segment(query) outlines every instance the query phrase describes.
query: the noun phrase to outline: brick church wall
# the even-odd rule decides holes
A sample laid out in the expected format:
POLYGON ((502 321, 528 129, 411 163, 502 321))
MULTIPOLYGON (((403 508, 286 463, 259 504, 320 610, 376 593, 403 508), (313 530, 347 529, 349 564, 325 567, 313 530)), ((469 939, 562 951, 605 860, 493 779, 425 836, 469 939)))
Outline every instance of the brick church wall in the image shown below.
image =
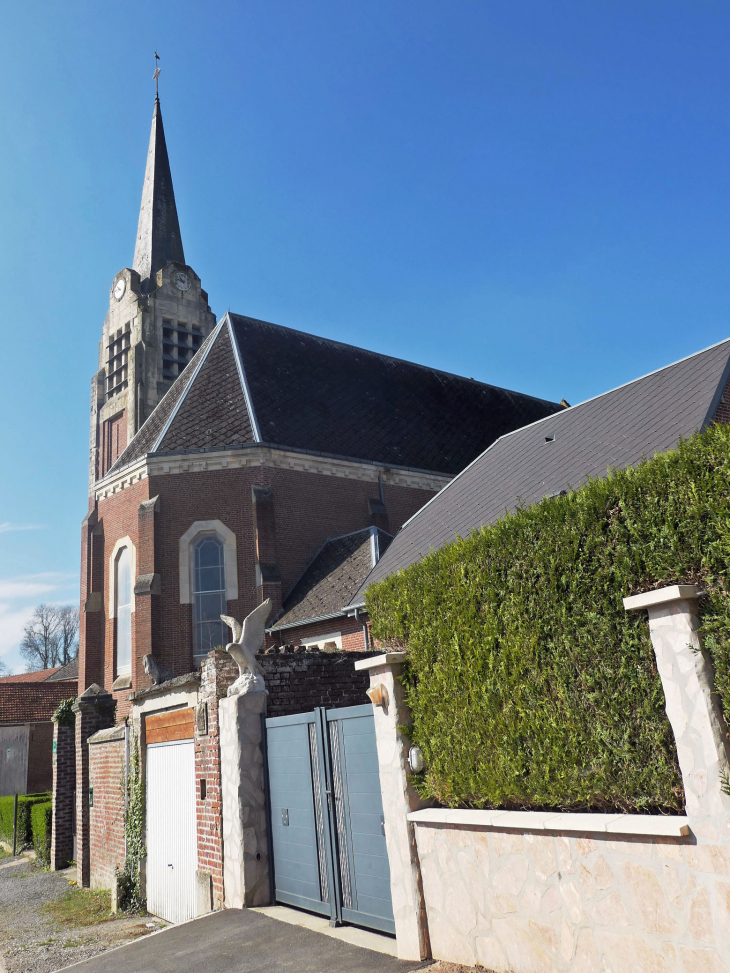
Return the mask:
MULTIPOLYGON (((96 557, 103 565, 104 578, 97 590, 103 591, 101 645, 89 639, 81 652, 98 656, 98 665, 90 657, 83 664, 79 691, 87 687, 96 671, 103 679, 104 687, 109 690, 114 679, 114 619, 109 619, 109 558, 117 539, 128 535, 136 547, 137 567, 146 561, 150 574, 149 530, 140 530, 140 502, 159 495, 159 511, 154 515, 152 565, 160 577, 160 596, 153 596, 159 605, 135 597, 135 610, 154 612, 145 629, 152 644, 138 645, 142 617, 133 625, 134 689, 142 688, 147 678, 141 672, 141 656, 153 650, 158 663, 179 676, 192 669, 192 610, 189 604, 181 605, 179 591, 179 539, 196 520, 219 520, 236 533, 239 599, 228 602, 228 613, 241 619, 258 604, 252 494, 252 486, 272 486, 275 509, 276 545, 283 593, 290 589, 326 538, 370 526, 368 499, 377 493, 377 482, 264 466, 249 468, 164 475, 142 480, 98 502, 96 557), (103 541, 103 554, 99 554, 99 533, 103 541)), ((432 491, 384 484, 384 492, 393 531, 432 496, 432 491)), ((114 694, 118 704, 117 720, 126 716, 128 689, 114 694)), ((363 648, 354 623, 352 648, 363 648)), ((91 620, 87 615, 85 629, 91 620)))

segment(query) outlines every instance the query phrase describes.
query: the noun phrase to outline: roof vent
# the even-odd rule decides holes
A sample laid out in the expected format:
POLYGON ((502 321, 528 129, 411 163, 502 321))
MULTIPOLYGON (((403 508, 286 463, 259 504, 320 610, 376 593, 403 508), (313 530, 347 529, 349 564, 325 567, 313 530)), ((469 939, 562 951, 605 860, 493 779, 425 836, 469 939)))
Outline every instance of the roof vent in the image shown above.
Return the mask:
POLYGON ((545 443, 555 442, 555 434, 545 435, 545 443))

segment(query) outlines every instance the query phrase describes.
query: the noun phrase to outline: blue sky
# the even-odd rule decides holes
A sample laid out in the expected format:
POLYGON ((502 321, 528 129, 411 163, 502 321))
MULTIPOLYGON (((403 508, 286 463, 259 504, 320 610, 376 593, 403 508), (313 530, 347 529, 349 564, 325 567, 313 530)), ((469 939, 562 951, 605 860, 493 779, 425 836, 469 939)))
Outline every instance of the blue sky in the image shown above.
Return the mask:
POLYGON ((76 601, 81 520, 86 510, 89 393, 110 285, 117 271, 131 262, 153 100, 153 51, 162 56, 161 97, 186 257, 201 277, 217 316, 231 309, 534 394, 575 403, 730 336, 730 219, 729 166, 730 8, 725 2, 466 0, 408 2, 359 0, 129 1, 123 4, 27 1, 5 6, 0 17, 0 335, 0 657, 20 670, 17 646, 25 619, 39 600, 76 601))

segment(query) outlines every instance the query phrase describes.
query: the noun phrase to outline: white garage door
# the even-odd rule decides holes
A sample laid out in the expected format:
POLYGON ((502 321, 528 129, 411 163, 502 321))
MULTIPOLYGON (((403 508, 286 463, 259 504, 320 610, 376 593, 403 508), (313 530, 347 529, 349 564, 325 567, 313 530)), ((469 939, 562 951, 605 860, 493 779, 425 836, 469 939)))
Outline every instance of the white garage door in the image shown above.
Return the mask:
POLYGON ((195 917, 195 876, 197 864, 194 747, 192 739, 180 742, 154 744, 147 746, 147 907, 149 912, 173 923, 183 922, 195 917))

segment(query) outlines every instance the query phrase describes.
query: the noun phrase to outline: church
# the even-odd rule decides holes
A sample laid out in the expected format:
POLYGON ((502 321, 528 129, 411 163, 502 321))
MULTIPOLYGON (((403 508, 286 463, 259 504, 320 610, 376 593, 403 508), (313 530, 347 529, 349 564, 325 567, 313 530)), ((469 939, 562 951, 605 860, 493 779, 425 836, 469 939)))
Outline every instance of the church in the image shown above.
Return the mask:
MULTIPOLYGON (((496 440, 527 424, 565 411, 566 406, 232 312, 216 319, 201 280, 185 258, 161 113, 156 96, 132 266, 120 270, 112 281, 91 394, 88 511, 82 523, 80 642, 75 725, 55 727, 52 868, 76 859, 80 885, 116 890, 128 853, 125 822, 133 755, 138 754, 146 795, 146 895, 150 910, 175 922, 231 904, 262 904, 271 900, 267 849, 224 851, 225 781, 231 766, 219 719, 239 671, 223 648, 231 639, 221 615, 241 620, 267 601, 270 605, 260 662, 265 678, 266 718, 289 720, 311 712, 351 712, 367 703, 368 675, 354 664, 375 649, 364 604, 352 600, 404 524, 496 440), (185 809, 185 839, 173 839, 169 808, 185 809), (186 772, 154 769, 164 759, 186 752, 186 772), (170 861, 184 851, 186 857, 173 876, 170 861)), ((226 820, 236 820, 235 794, 226 820)), ((257 762, 240 773, 262 774, 257 762)), ((266 793, 258 778, 253 791, 266 793)))
POLYGON ((561 410, 565 406, 230 312, 217 321, 199 277, 185 259, 158 96, 155 101, 132 268, 123 268, 112 281, 99 350, 99 368, 92 380, 88 512, 82 526, 80 693, 93 683, 115 694, 118 720, 126 715, 128 694, 151 684, 143 660, 150 655, 158 671, 176 677, 196 669, 208 652, 228 640, 221 613, 241 618, 268 597, 272 602, 266 644, 363 651, 371 647, 366 615, 346 606, 401 526, 498 437, 561 410))

